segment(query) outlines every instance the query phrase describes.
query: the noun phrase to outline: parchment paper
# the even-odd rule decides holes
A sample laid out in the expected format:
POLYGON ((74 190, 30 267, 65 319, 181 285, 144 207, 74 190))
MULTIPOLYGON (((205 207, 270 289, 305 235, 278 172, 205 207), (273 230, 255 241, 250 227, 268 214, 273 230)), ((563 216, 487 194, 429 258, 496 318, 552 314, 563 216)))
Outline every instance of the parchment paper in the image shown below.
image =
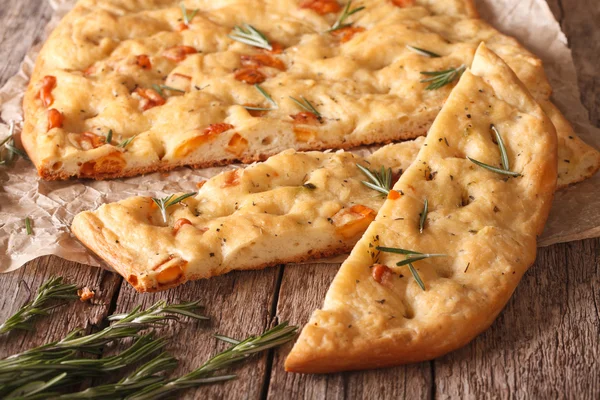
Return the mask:
MULTIPOLYGON (((30 260, 43 255, 53 254, 72 261, 97 266, 106 266, 70 234, 69 226, 75 214, 81 211, 98 208, 103 203, 116 201, 136 195, 161 197, 174 192, 196 191, 196 183, 234 166, 199 170, 184 168, 167 174, 157 173, 139 177, 99 182, 87 181, 49 182, 40 180, 32 164, 20 158, 12 168, 0 167, 0 273, 15 270, 30 260), (24 220, 28 215, 33 222, 34 235, 27 236, 24 220)), ((576 73, 567 41, 545 0, 477 0, 478 8, 483 18, 503 32, 517 38, 544 61, 547 73, 554 90, 553 100, 574 126, 577 133, 589 144, 600 148, 600 129, 590 126, 587 111, 580 102, 576 73)), ((593 178, 557 193, 552 211, 544 233, 539 242, 539 246, 600 236, 600 174, 593 178)), ((39 47, 34 47, 27 55, 18 74, 9 80, 0 91, 0 126, 0 140, 8 135, 8 121, 15 121, 19 133, 22 121, 21 102, 39 47)), ((73 0, 50 0, 55 13, 46 30, 46 36, 73 4, 73 0)), ((338 262, 344 259, 340 257, 326 261, 338 262)))

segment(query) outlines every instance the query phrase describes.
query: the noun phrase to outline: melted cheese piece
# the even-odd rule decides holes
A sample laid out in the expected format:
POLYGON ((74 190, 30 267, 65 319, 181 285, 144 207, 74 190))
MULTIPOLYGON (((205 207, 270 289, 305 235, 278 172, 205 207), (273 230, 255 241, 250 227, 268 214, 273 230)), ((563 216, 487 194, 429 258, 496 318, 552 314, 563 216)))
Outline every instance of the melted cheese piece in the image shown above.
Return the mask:
MULTIPOLYGON (((64 179, 75 176, 99 179, 126 176, 187 165, 202 167, 239 161, 255 161, 289 148, 302 150, 335 149, 414 138, 426 132, 453 85, 431 91, 425 90, 420 71, 434 71, 471 64, 476 46, 483 40, 507 62, 537 98, 547 99, 551 91, 539 59, 479 19, 470 0, 388 0, 354 1, 354 6, 367 6, 349 19, 357 30, 351 37, 326 32, 338 17, 339 11, 324 13, 309 0, 286 0, 186 1, 187 11, 199 10, 188 25, 182 24, 181 0, 81 0, 57 27, 40 53, 24 103, 25 115, 23 142, 43 179, 64 179), (282 50, 270 52, 228 39, 234 25, 252 23, 282 50), (292 118, 304 111, 291 99, 303 96, 313 104, 324 118, 292 118), (274 98, 278 109, 265 112, 252 112, 243 106, 272 107, 251 83, 264 80, 260 86, 274 98), (439 53, 442 57, 428 58, 408 50, 407 44, 439 53), (115 145, 134 138, 125 150, 115 145), (110 145, 103 142, 110 131, 114 134, 110 145)), ((565 141, 567 148, 575 142, 565 141)))
POLYGON ((203 184, 197 195, 167 209, 167 224, 163 221, 160 211, 151 198, 137 197, 101 206, 97 211, 79 213, 73 221, 72 232, 85 244, 121 274, 139 291, 152 291, 170 288, 188 280, 206 278, 237 270, 256 269, 268 266, 348 252, 373 220, 384 200, 378 193, 362 184, 368 178, 356 167, 357 163, 372 169, 391 168, 397 174, 406 169, 415 157, 422 142, 422 138, 415 141, 386 146, 365 159, 348 152, 328 153, 315 152, 301 153, 289 150, 270 158, 266 162, 222 173, 203 184))
POLYGON ((504 306, 527 268, 535 261, 537 235, 541 233, 551 205, 557 177, 557 137, 552 123, 515 75, 501 59, 483 45, 478 50, 470 71, 465 72, 436 119, 416 160, 394 186, 406 195, 385 202, 378 215, 342 266, 329 289, 322 309, 314 312, 286 361, 287 371, 318 373, 389 366, 432 359, 464 345, 489 326, 504 306), (395 266, 407 256, 376 251, 376 246, 399 248, 424 253, 443 253, 445 257, 428 258, 412 263, 427 289, 422 290, 406 266, 395 266), (490 128, 493 123, 503 138, 512 170, 521 173, 520 177, 510 178, 475 165, 467 156, 493 166, 500 166, 500 152, 490 128), (429 209, 422 234, 419 229, 420 216, 427 198, 429 209))

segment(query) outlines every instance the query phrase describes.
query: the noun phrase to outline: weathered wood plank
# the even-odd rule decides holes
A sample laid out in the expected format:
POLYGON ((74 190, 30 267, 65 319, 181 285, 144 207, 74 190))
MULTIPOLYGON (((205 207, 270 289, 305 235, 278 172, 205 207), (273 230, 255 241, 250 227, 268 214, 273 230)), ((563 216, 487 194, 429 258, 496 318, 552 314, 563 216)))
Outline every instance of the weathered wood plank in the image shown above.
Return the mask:
MULTIPOLYGON (((387 369, 322 375, 308 375, 285 373, 283 367, 284 360, 291 348, 291 343, 275 351, 268 396, 271 400, 288 397, 296 399, 419 399, 431 397, 432 393, 430 362, 387 369)), ((285 266, 277 307, 277 316, 280 321, 286 321, 303 326, 314 309, 321 306, 326 292, 340 265, 330 264, 316 264, 314 265, 289 265, 285 266)))
POLYGON ((89 287, 97 293, 90 302, 72 301, 64 306, 55 310, 48 316, 43 316, 36 319, 35 332, 14 331, 0 337, 0 358, 46 343, 57 340, 76 328, 84 328, 88 331, 101 324, 108 312, 114 296, 122 279, 115 274, 98 268, 86 267, 51 256, 39 258, 29 263, 24 267, 14 272, 0 275, 0 286, 3 290, 0 296, 0 321, 4 320, 18 310, 20 306, 30 300, 39 286, 52 276, 63 276, 67 282, 89 287))
POLYGON ((536 263, 525 276, 506 307, 492 327, 464 348, 434 361, 436 392, 439 398, 483 398, 492 394, 498 398, 542 398, 546 399, 579 398, 600 398, 600 343, 600 317, 596 306, 600 299, 600 275, 599 264, 600 239, 553 246, 549 248, 540 249, 536 263))
POLYGON ((47 0, 38 1, 34 0, 21 0, 17 1, 5 0, 0 0, 0 61, 0 86, 4 85, 5 81, 16 73, 22 60, 27 52, 34 43, 38 42, 44 28, 51 16, 52 10, 47 0))
MULTIPOLYGON (((214 339, 212 335, 217 333, 240 339, 252 334, 262 333, 271 324, 273 299, 278 282, 279 268, 271 268, 261 271, 234 272, 224 276, 188 283, 176 289, 152 294, 138 294, 125 282, 118 297, 116 312, 125 312, 140 304, 147 307, 162 299, 171 302, 179 302, 200 300, 205 307, 204 314, 211 317, 210 321, 191 322, 187 321, 183 324, 170 323, 159 331, 160 335, 165 335, 171 339, 171 343, 167 348, 181 363, 171 376, 180 376, 198 367, 209 358, 229 346, 214 339)), ((261 395, 268 365, 268 359, 266 353, 249 360, 240 367, 233 370, 240 378, 231 382, 206 386, 179 393, 177 398, 243 399, 259 399, 261 395)))
POLYGON ((597 70, 600 62, 600 8, 597 1, 574 0, 549 0, 552 9, 561 24, 562 29, 568 38, 578 76, 579 88, 581 92, 581 100, 589 111, 591 123, 600 126, 600 75, 597 70), (551 5, 558 2, 558 7, 551 5))

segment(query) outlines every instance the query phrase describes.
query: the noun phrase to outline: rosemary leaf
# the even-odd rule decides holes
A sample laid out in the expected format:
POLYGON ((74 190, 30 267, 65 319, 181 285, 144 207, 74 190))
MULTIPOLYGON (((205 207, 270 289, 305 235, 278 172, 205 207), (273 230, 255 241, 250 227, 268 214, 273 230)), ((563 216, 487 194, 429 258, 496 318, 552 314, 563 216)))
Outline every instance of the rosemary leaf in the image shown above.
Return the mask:
POLYGON ((411 257, 407 257, 406 259, 396 263, 397 266, 401 266, 406 265, 410 263, 433 257, 445 257, 448 255, 444 254, 440 254, 428 253, 429 254, 424 254, 416 255, 411 257))
POLYGON ((151 88, 159 94, 162 98, 166 98, 166 97, 162 90, 160 86, 156 84, 153 84, 152 83, 151 88))
POLYGON ((425 253, 415 252, 417 251, 415 251, 398 248, 386 247, 377 246, 376 249, 380 251, 399 254, 408 255, 421 255, 425 253))
POLYGON ((36 293, 35 298, 30 302, 21 307, 18 311, 7 319, 4 323, 0 325, 0 335, 16 329, 21 330, 32 330, 31 319, 37 315, 47 315, 53 309, 63 304, 49 306, 46 304, 52 300, 65 300, 78 298, 76 291, 77 289, 76 285, 68 284, 63 283, 63 277, 52 277, 40 286, 36 293))
POLYGON ((273 49, 269 41, 265 35, 251 25, 245 23, 241 26, 235 26, 232 32, 227 36, 230 38, 239 42, 268 50, 272 50, 273 49))
POLYGON ((409 269, 415 280, 421 288, 421 289, 425 291, 425 286, 423 282, 418 273, 412 264, 414 262, 428 258, 437 257, 446 257, 446 254, 422 253, 410 250, 399 248, 381 247, 379 246, 375 248, 380 251, 386 252, 406 255, 408 257, 404 260, 396 263, 397 266, 401 266, 408 265, 409 269))
POLYGON ((193 302, 171 305, 163 301, 159 301, 144 311, 139 307, 126 314, 117 314, 108 318, 115 322, 100 331, 82 336, 82 330, 75 330, 59 341, 40 346, 12 356, 0 361, 0 378, 16 366, 27 363, 33 360, 46 362, 71 356, 72 352, 80 352, 96 354, 101 353, 103 346, 118 339, 134 337, 142 330, 161 325, 170 320, 179 321, 179 316, 187 316, 199 320, 209 319, 193 312, 200 307, 198 302, 193 302))
POLYGON ((366 8, 364 6, 358 7, 351 10, 352 0, 350 0, 346 5, 343 10, 339 17, 329 30, 326 32, 331 32, 340 29, 344 28, 351 25, 351 23, 345 23, 345 20, 352 15, 366 8))
POLYGON ((214 375, 214 373, 223 369, 231 365, 242 361, 254 354, 283 344, 293 339, 298 328, 295 326, 288 326, 287 322, 284 322, 258 336, 253 336, 241 341, 236 340, 225 336, 217 335, 217 338, 232 344, 228 349, 218 354, 207 361, 199 368, 187 374, 164 383, 158 383, 132 395, 126 398, 129 400, 151 400, 164 398, 168 394, 183 389, 210 383, 219 382, 235 379, 237 375, 214 375))
POLYGON ((25 218, 25 223, 27 235, 32 235, 33 233, 31 221, 32 220, 28 217, 25 218))
POLYGON ((462 65, 457 68, 452 68, 447 70, 441 71, 425 71, 419 72, 423 75, 430 76, 429 78, 423 79, 419 82, 424 83, 429 83, 425 90, 435 90, 453 82, 454 81, 459 78, 466 69, 466 65, 462 65))
POLYGON ((306 111, 307 111, 315 115, 319 120, 320 121, 322 120, 322 116, 316 109, 311 102, 307 100, 304 96, 300 96, 300 97, 302 101, 299 100, 291 96, 289 96, 291 100, 292 100, 299 106, 306 111))
POLYGON ((124 140, 115 147, 126 149, 129 144, 139 135, 137 134, 133 136, 132 136, 129 138, 124 140))
POLYGON ((30 160, 27 154, 22 150, 16 147, 14 141, 15 123, 11 119, 9 126, 9 135, 5 139, 0 142, 0 165, 10 164, 14 160, 15 156, 19 156, 26 160, 30 160), (7 153, 4 158, 3 153, 7 153))
POLYGON ((501 157, 501 162, 504 170, 508 171, 510 170, 510 166, 508 157, 505 145, 501 136, 499 132, 493 124, 490 127, 491 129, 495 134, 498 146, 500 151, 501 157))
POLYGON ((481 167, 497 173, 514 177, 518 177, 522 175, 521 174, 516 172, 509 171, 496 167, 489 165, 471 158, 472 157, 467 157, 470 161, 477 165, 481 167))
POLYGON ((171 87, 172 86, 163 85, 159 85, 160 89, 163 90, 168 90, 174 92, 182 93, 186 93, 185 90, 180 89, 171 87))
POLYGON ((191 17, 188 13, 188 11, 183 3, 181 3, 180 6, 183 18, 185 25, 189 25, 193 19, 199 11, 199 9, 194 9, 192 12, 191 17))
POLYGON ((273 106, 270 108, 256 107, 248 106, 244 106, 247 110, 264 111, 272 111, 278 109, 278 105, 277 104, 272 98, 259 84, 255 84, 254 86, 259 93, 273 106))
POLYGON ((426 198, 424 202, 424 206, 423 210, 420 215, 419 228, 420 233, 424 232, 423 231, 427 216, 428 212, 428 201, 426 198))
POLYGON ((18 148, 14 145, 14 138, 11 137, 4 145, 5 148, 10 152, 23 158, 24 159, 29 161, 30 159, 26 153, 22 150, 18 148))
POLYGON ((420 287, 423 291, 426 291, 425 285, 424 284, 418 273, 412 264, 413 263, 408 263, 409 269, 415 280, 420 287))
POLYGON ((106 143, 110 144, 111 141, 112 143, 112 129, 109 129, 105 139, 104 138, 104 143, 106 143))
POLYGON ((428 57, 433 58, 437 58, 441 57, 439 54, 420 48, 409 45, 406 45, 406 48, 418 54, 428 57))
POLYGON ((356 164, 360 171, 368 177, 371 182, 361 181, 364 185, 370 188, 379 192, 383 195, 388 195, 392 185, 392 172, 391 168, 385 169, 382 165, 380 171, 375 170, 371 170, 363 166, 356 164))
MULTIPOLYGON (((105 384, 91 387, 79 392, 57 395, 56 399, 62 400, 91 399, 105 398, 107 399, 122 398, 128 395, 144 389, 149 386, 162 382, 164 382, 165 378, 156 374, 166 371, 172 370, 177 364, 177 360, 166 353, 162 353, 137 369, 131 374, 122 379, 116 383, 105 384)), ((52 393, 45 394, 50 397, 52 393)))
POLYGON ((173 199, 174 195, 171 195, 161 199, 152 198, 153 202, 159 207, 164 223, 167 223, 167 219, 166 210, 170 207, 181 202, 189 197, 193 196, 197 194, 197 192, 192 192, 180 196, 173 199))

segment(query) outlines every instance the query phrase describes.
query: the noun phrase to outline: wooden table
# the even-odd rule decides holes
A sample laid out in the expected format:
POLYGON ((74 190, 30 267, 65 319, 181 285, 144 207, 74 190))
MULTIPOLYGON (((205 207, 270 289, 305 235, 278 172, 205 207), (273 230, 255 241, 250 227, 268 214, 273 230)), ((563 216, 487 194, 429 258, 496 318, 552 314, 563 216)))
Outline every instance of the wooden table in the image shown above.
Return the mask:
MULTIPOLYGON (((600 399, 600 239, 551 246, 540 250, 537 261, 526 275, 506 308, 491 328, 464 348, 434 361, 382 370, 334 374, 321 376, 288 374, 283 371, 283 362, 291 344, 251 360, 235 371, 240 377, 236 381, 204 387, 182 393, 185 398, 303 398, 310 399, 457 398, 524 398, 557 399, 561 398, 600 399)), ((12 273, 0 275, 0 321, 4 319, 30 298, 30 294, 51 275, 63 275, 70 281, 96 289, 96 297, 91 304, 75 302, 38 321, 36 333, 12 333, 0 339, 0 357, 59 338, 78 326, 93 330, 106 325, 106 315, 127 310, 138 304, 147 306, 160 299, 176 302, 201 299, 211 322, 170 325, 163 332, 172 337, 171 351, 182 360, 175 373, 180 374, 195 368, 211 355, 224 348, 211 335, 217 332, 239 338, 263 331, 276 320, 302 325, 306 322, 312 310, 321 305, 326 291, 339 265, 285 265, 260 271, 234 273, 204 281, 189 283, 177 289, 150 295, 139 295, 116 274, 51 257, 43 257, 12 273)), ((592 123, 600 126, 600 8, 596 0, 548 0, 570 43, 578 73, 583 102, 590 112, 592 123)), ((30 46, 36 42, 52 12, 46 0, 0 0, 0 86, 16 72, 19 63, 30 46)))

